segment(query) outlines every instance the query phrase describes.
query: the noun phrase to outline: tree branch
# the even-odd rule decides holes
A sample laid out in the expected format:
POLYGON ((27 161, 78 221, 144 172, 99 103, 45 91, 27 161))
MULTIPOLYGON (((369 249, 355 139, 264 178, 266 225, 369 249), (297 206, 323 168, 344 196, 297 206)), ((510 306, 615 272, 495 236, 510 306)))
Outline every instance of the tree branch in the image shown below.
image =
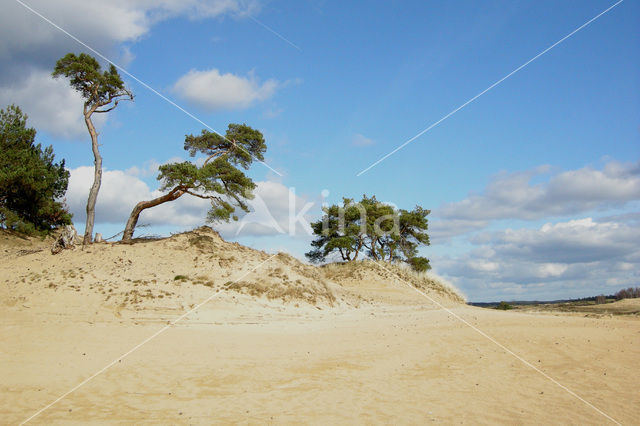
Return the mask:
POLYGON ((109 108, 104 110, 99 110, 97 109, 93 112, 98 113, 104 113, 109 112, 116 108, 118 104, 118 100, 116 100, 113 106, 109 108))
POLYGON ((215 153, 208 157, 203 164, 203 167, 207 165, 208 162, 212 159, 217 158, 225 154, 229 153, 229 150, 226 150, 221 152, 215 153))
POLYGON ((203 195, 193 192, 191 192, 188 188, 184 188, 180 190, 184 191, 183 192, 202 199, 207 199, 216 200, 221 202, 223 201, 220 197, 211 195, 209 196, 203 195))
POLYGON ((133 100, 133 95, 130 91, 126 90, 122 93, 111 94, 106 101, 97 103, 97 108, 105 106, 115 102, 113 106, 107 109, 101 110, 96 109, 94 112, 100 113, 104 113, 109 112, 116 108, 118 104, 122 97, 128 97, 128 100, 133 100))

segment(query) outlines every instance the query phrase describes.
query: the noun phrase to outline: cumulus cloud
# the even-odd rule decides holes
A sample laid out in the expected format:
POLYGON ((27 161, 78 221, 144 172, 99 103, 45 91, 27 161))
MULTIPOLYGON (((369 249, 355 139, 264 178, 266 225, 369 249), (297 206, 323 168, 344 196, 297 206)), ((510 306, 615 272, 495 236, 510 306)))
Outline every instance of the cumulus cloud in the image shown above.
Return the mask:
MULTIPOLYGON (((71 88, 66 80, 52 78, 49 72, 34 69, 27 73, 26 79, 16 81, 0 88, 0 105, 17 104, 29 117, 29 125, 34 127, 38 130, 43 130, 58 138, 68 138, 89 137, 87 131, 82 114, 84 102, 80 94, 71 88)), ((95 114, 92 119, 99 130, 107 118, 106 114, 95 114)))
POLYGON ((433 261, 439 265, 439 271, 449 276, 476 300, 489 300, 493 297, 509 297, 516 298, 525 293, 527 298, 535 297, 546 298, 553 297, 559 290, 577 297, 602 292, 611 293, 623 286, 634 285, 640 277, 640 247, 637 243, 640 239, 640 221, 631 219, 627 215, 596 220, 590 217, 562 222, 546 224, 536 229, 510 229, 494 232, 484 232, 471 239, 476 248, 457 257, 445 256, 433 261))
MULTIPOLYGON (((249 202, 251 213, 242 214, 239 221, 235 222, 215 224, 215 228, 225 237, 278 235, 284 233, 302 236, 307 236, 310 232, 308 224, 310 217, 309 211, 312 206, 306 199, 295 194, 295 190, 277 182, 267 181, 259 181, 254 192, 255 198, 249 202)), ((161 192, 150 188, 139 176, 139 171, 104 170, 96 208, 96 224, 121 224, 122 228, 136 203, 160 196, 161 192)), ((204 224, 210 205, 210 201, 186 195, 176 200, 144 211, 140 216, 139 223, 155 226, 169 225, 179 227, 190 227, 204 224)), ((77 225, 81 226, 86 220, 86 203, 90 185, 93 181, 93 167, 84 166, 70 170, 71 175, 66 196, 67 203, 77 225)))
MULTIPOLYGON (((83 132, 79 121, 77 104, 79 97, 61 82, 55 83, 48 77, 57 59, 69 52, 78 52, 79 46, 75 41, 15 1, 3 2, 0 18, 0 102, 6 105, 11 102, 17 103, 36 121, 37 127, 58 137, 77 137, 83 132)), ((54 2, 47 0, 29 0, 28 5, 90 46, 125 66, 133 58, 128 45, 135 42, 148 33, 154 24, 173 17, 186 16, 192 19, 214 18, 227 15, 244 16, 256 14, 260 4, 255 1, 224 0, 67 0, 54 2)))
MULTIPOLYGON (((35 10, 94 48, 112 53, 115 46, 120 43, 137 39, 149 30, 151 23, 149 15, 153 9, 142 7, 135 2, 113 1, 107 2, 95 0, 69 0, 58 2, 52 2, 45 0, 34 0, 27 3, 35 10)), ((3 13, 0 17, 0 58, 11 60, 11 64, 3 61, 2 71, 18 71, 21 66, 37 66, 51 69, 57 58, 69 51, 78 50, 78 44, 60 31, 16 2, 7 2, 3 7, 3 13)))
POLYGON ((174 92, 186 100, 208 111, 215 111, 229 109, 240 109, 249 107, 258 101, 266 100, 272 96, 280 85, 278 81, 271 79, 262 83, 251 73, 245 77, 228 73, 222 74, 216 69, 202 71, 192 70, 177 80, 173 87, 174 92))
MULTIPOLYGON (((135 176, 119 170, 103 170, 102 183, 96 206, 96 223, 124 223, 137 202, 148 199, 152 196, 152 192, 146 183, 135 176)), ((86 219, 85 209, 90 187, 93 181, 94 169, 91 165, 71 169, 69 183, 66 195, 66 201, 70 210, 74 214, 73 220, 79 225, 84 223, 86 219)))
POLYGON ((445 238, 466 233, 472 230, 475 224, 479 230, 492 221, 506 219, 529 220, 537 220, 549 217, 570 216, 596 210, 620 207, 631 201, 640 200, 640 163, 623 163, 611 161, 600 170, 590 167, 562 172, 552 176, 544 183, 531 183, 535 178, 549 173, 549 166, 542 166, 530 171, 498 174, 487 186, 482 194, 473 195, 461 201, 446 204, 435 210, 434 215, 442 222, 433 225, 440 230, 440 237, 445 238), (467 225, 458 228, 456 224, 467 225))
POLYGON ((591 217, 554 224, 548 223, 537 229, 512 229, 481 235, 470 240, 489 244, 501 257, 523 259, 541 262, 584 263, 619 257, 632 252, 640 239, 640 229, 616 222, 596 222, 591 217))
POLYGON ((482 220, 503 219, 519 219, 532 220, 546 217, 575 214, 602 207, 620 206, 629 201, 640 199, 640 164, 610 162, 601 170, 586 167, 582 169, 563 172, 553 177, 546 183, 532 185, 531 180, 545 172, 547 168, 539 168, 531 171, 499 174, 487 187, 482 195, 474 195, 462 201, 445 205, 438 210, 438 216, 445 218, 482 220))
MULTIPOLYGON (((260 9, 257 1, 242 2, 238 0, 114 0, 110 1, 92 0, 68 0, 53 2, 46 0, 31 0, 27 4, 36 11, 60 26, 84 42, 97 48, 111 48, 114 44, 135 41, 148 32, 154 24, 167 19, 183 15, 194 19, 211 18, 228 14, 245 15, 255 13, 260 9)), ((16 2, 9 2, 3 6, 3 13, 0 17, 0 56, 13 56, 46 51, 52 49, 57 51, 60 46, 78 46, 64 34, 16 2)))

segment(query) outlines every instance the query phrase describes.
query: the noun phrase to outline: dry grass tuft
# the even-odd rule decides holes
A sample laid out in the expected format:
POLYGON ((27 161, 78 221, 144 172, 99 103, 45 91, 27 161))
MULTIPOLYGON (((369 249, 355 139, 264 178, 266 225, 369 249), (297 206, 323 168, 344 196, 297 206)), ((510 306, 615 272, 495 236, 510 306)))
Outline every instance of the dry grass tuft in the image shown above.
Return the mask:
POLYGON ((281 281, 274 283, 262 283, 245 281, 233 282, 228 282, 225 286, 226 289, 256 297, 265 297, 270 300, 274 300, 278 299, 287 302, 303 301, 313 305, 323 302, 333 307, 336 300, 336 298, 326 283, 321 282, 314 286, 306 285, 302 284, 302 281, 297 280, 297 282, 285 281, 281 281))
POLYGON ((326 277, 334 282, 343 283, 349 283, 356 286, 360 283, 364 283, 368 281, 375 281, 402 280, 421 290, 428 292, 434 292, 455 302, 466 303, 465 297, 462 292, 445 280, 432 273, 426 272, 419 273, 414 271, 407 265, 392 264, 386 263, 382 264, 383 267, 378 266, 372 261, 361 261, 342 263, 335 263, 324 265, 321 269, 326 277))
POLYGON ((188 237, 188 241, 190 245, 197 248, 201 252, 208 252, 212 251, 214 245, 214 241, 213 237, 209 235, 193 234, 188 237))

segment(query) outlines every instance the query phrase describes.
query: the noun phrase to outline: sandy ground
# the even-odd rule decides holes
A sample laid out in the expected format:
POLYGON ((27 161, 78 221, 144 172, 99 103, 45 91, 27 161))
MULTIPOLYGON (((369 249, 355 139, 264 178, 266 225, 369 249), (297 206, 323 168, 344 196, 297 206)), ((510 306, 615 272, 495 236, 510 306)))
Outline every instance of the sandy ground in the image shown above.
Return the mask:
MULTIPOLYGON (((209 302, 171 327, 166 324, 222 288, 216 282, 232 282, 257 264, 263 255, 252 251, 230 273, 216 261, 216 269, 195 278, 193 251, 176 249, 184 238, 129 246, 94 246, 88 251, 65 252, 55 257, 32 246, 5 246, 0 271, 1 284, 0 299, 0 419, 3 424, 19 424, 158 331, 163 332, 31 420, 32 424, 209 424, 213 423, 270 424, 419 424, 430 422, 469 424, 611 424, 606 417, 406 286, 386 278, 372 284, 372 278, 358 285, 357 276, 337 282, 302 268, 286 256, 275 257, 240 280, 248 285, 235 291, 221 291, 209 302), (295 287, 297 278, 309 292, 282 292, 284 299, 250 294, 254 282, 289 282, 295 287), (136 250, 155 251, 151 267, 136 250), (194 278, 174 280, 180 272, 194 278), (324 296, 327 287, 335 299, 324 296)), ((487 310, 461 305, 445 292, 428 289, 431 296, 623 425, 640 423, 640 368, 640 320, 635 316, 591 316, 487 310)), ((219 256, 230 257, 230 245, 219 256)))

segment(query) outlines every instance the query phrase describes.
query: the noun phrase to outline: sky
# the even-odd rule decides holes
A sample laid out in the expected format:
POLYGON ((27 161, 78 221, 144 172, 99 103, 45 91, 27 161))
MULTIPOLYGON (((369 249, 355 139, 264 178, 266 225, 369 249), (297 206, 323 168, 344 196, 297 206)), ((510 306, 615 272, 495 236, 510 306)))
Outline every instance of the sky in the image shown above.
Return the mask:
MULTIPOLYGON (((66 200, 80 234, 84 229, 86 199, 94 171, 89 135, 82 119, 82 99, 65 80, 50 77, 56 60, 70 52, 100 55, 119 66, 126 85, 135 95, 135 102, 122 102, 113 112, 96 117, 104 169, 94 230, 107 238, 121 231, 134 204, 161 194, 156 178, 158 165, 190 158, 183 148, 184 137, 207 127, 223 134, 229 123, 245 123, 263 132, 268 147, 264 164, 254 163, 248 173, 258 185, 251 213, 237 223, 213 225, 224 237, 267 252, 286 251, 302 259, 310 247, 309 222, 320 219, 322 204, 370 195, 407 210, 419 205, 429 210, 431 245, 421 249, 436 273, 457 285, 471 301, 542 300, 610 294, 624 287, 640 285, 640 22, 640 2, 630 0, 538 1, 416 1, 396 2, 188 0, 59 0, 0 0, 0 108, 15 102, 26 112, 41 144, 53 146, 58 159, 64 158, 71 174, 66 200), (408 144, 376 163, 411 139, 408 144)), ((166 235, 204 225, 208 203, 185 195, 177 201, 143 212, 136 235, 166 235)))

